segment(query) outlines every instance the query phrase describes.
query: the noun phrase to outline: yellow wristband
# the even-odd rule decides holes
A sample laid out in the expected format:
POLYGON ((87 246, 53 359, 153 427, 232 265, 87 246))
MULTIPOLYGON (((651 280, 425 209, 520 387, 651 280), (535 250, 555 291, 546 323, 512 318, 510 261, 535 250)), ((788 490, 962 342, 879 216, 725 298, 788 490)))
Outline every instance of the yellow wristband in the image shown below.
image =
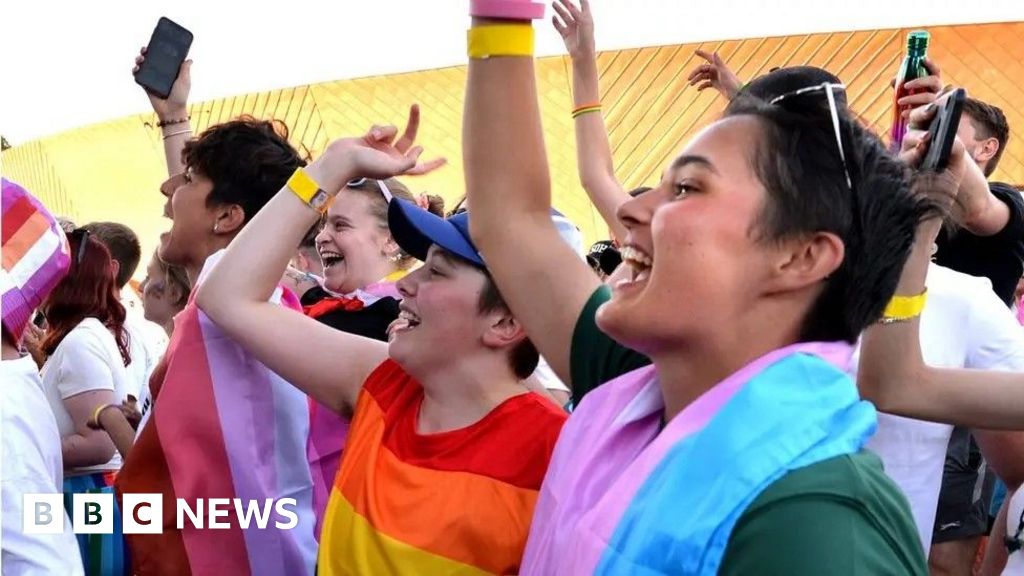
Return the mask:
POLYGON ((96 408, 92 416, 91 421, 98 427, 102 428, 99 419, 100 414, 106 409, 115 405, 111 404, 102 404, 96 408))
POLYGON ((286 186, 294 192, 300 199, 314 209, 321 213, 325 213, 329 207, 332 197, 325 192, 320 187, 302 168, 298 168, 289 179, 286 186))
POLYGON ((919 295, 910 297, 898 296, 894 296, 886 307, 883 313, 883 318, 892 319, 907 319, 916 317, 920 315, 924 309, 927 297, 927 289, 919 295))
POLYGON ((534 31, 531 24, 501 24, 472 27, 468 31, 467 37, 468 43, 468 54, 470 58, 484 59, 496 56, 532 56, 534 51, 534 31))

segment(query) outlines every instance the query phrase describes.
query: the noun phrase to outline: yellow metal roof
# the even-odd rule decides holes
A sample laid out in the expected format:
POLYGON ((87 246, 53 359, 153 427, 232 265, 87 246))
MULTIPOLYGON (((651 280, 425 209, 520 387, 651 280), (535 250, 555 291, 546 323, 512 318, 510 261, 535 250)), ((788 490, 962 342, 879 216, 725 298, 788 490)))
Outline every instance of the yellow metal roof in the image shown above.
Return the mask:
MULTIPOLYGON (((656 183, 663 167, 693 133, 717 118, 725 104, 711 89, 700 94, 685 84, 689 70, 698 63, 695 49, 717 50, 742 79, 750 79, 777 66, 810 64, 830 69, 847 84, 851 107, 881 134, 887 133, 891 103, 889 81, 900 60, 907 28, 687 44, 603 52, 599 56, 604 111, 614 152, 617 175, 627 188, 656 183)), ((283 120, 290 128, 292 142, 317 155, 331 138, 361 133, 374 123, 403 123, 410 103, 418 102, 424 111, 420 138, 429 155, 444 155, 450 164, 432 175, 406 180, 413 190, 441 194, 451 206, 463 193, 460 134, 466 67, 452 67, 425 71, 307 85, 198 103, 190 108, 196 130, 245 114, 283 120)), ((2 157, 4 174, 31 189, 52 209, 81 223, 101 219, 125 222, 138 231, 147 252, 155 247, 159 233, 167 228, 158 187, 165 177, 162 143, 152 115, 136 115, 80 128, 11 148, 2 157)), ((966 87, 972 96, 1003 108, 1012 129, 1024 126, 1024 23, 931 27, 930 55, 941 65, 944 82, 966 87)), ((606 236, 606 229, 578 184, 571 117, 570 72, 568 57, 549 57, 537 61, 538 85, 557 208, 572 219, 591 242, 606 236)), ((1014 136, 993 178, 1024 184, 1024 142, 1014 136)))

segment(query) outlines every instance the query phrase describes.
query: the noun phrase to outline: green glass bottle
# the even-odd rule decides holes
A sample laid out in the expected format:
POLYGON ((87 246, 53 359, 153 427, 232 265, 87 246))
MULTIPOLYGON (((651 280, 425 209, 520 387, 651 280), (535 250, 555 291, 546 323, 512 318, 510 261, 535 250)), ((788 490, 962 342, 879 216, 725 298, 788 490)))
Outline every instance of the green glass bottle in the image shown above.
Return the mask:
POLYGON ((915 90, 907 90, 904 86, 907 82, 928 75, 924 62, 930 37, 928 31, 913 31, 908 34, 906 54, 901 64, 896 77, 892 126, 890 134, 890 149, 894 152, 899 152, 907 126, 907 120, 903 117, 903 113, 911 108, 910 106, 901 106, 897 103, 901 98, 915 93, 915 90))

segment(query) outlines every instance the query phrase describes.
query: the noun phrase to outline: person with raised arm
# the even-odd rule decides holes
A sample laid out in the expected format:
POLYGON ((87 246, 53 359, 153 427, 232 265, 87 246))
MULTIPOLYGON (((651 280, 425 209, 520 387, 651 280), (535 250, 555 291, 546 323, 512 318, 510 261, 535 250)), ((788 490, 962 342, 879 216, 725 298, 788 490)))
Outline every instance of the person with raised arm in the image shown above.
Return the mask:
MULTIPOLYGON (((1024 373, 933 368, 924 364, 920 344, 920 322, 915 318, 907 322, 875 326, 865 333, 858 382, 863 394, 884 410, 907 417, 988 429, 1024 429, 1024 373)), ((1018 489, 1015 494, 1011 491, 997 517, 985 561, 985 574, 1016 574, 1024 565, 1024 554, 1020 551, 1024 543, 1024 491, 1018 489)), ((912 254, 905 267, 897 289, 897 296, 911 298, 923 293, 935 242, 942 229, 941 221, 931 220, 919 229, 912 254)), ((912 163, 919 161, 928 146, 924 132, 937 110, 933 107, 915 109, 910 116, 910 129, 903 143, 905 158, 912 163)), ((958 140, 954 148, 955 164, 968 175, 976 171, 974 164, 965 160, 964 145, 958 140)), ((965 177, 960 187, 946 192, 947 202, 951 206, 970 178, 965 177)))
MULTIPOLYGON (((161 98, 147 90, 146 94, 157 118, 157 126, 160 130, 164 145, 165 159, 169 177, 183 173, 187 167, 181 152, 193 135, 188 108, 188 98, 191 87, 191 68, 193 61, 187 58, 181 65, 175 81, 167 98, 161 98)), ((147 48, 142 47, 132 70, 133 74, 138 72, 145 59, 147 48)))
POLYGON ((338 194, 353 178, 387 178, 427 171, 434 163, 416 163, 422 149, 414 145, 416 131, 413 123, 400 138, 393 126, 375 126, 364 137, 335 140, 309 168, 299 170, 236 239, 198 290, 199 307, 258 359, 327 408, 353 415, 344 454, 325 513, 318 565, 320 575, 404 573, 459 574, 518 573, 537 494, 566 414, 551 402, 527 390, 520 381, 534 372, 538 353, 496 289, 481 256, 469 239, 467 213, 444 220, 409 202, 391 200, 388 228, 399 247, 425 263, 398 281, 402 309, 388 344, 339 331, 266 302, 301 237, 330 203, 350 201, 338 194), (309 354, 310 342, 316 343, 318 354, 309 354))
MULTIPOLYGON (((164 511, 176 511, 179 498, 196 511, 197 520, 178 523, 176 513, 165 513, 160 533, 127 535, 134 573, 141 576, 219 573, 304 574, 314 573, 317 544, 314 536, 313 483, 306 456, 309 427, 308 398, 245 351, 190 301, 175 318, 175 329, 167 351, 149 379, 152 404, 115 482, 118 498, 137 493, 160 494, 164 511), (288 527, 288 520, 273 515, 267 528, 243 530, 253 518, 232 520, 225 529, 209 529, 208 523, 223 521, 207 502, 211 498, 237 499, 243 507, 256 507, 293 497, 296 526, 288 527)), ((305 160, 289 142, 287 128, 280 122, 243 117, 210 127, 192 139, 185 114, 190 75, 185 64, 166 101, 149 96, 163 126, 169 178, 159 188, 165 198, 164 215, 171 220, 170 230, 161 235, 158 252, 160 259, 185 269, 192 286, 198 286, 228 245, 305 160)), ((267 297, 296 316, 301 307, 291 292, 281 288, 267 297)), ((110 409, 95 424, 104 426, 118 414, 110 409)))
MULTIPOLYGON (((778 96, 770 103, 737 100, 724 118, 699 134, 667 168, 659 187, 620 206, 619 217, 628 231, 623 251, 626 276, 617 280, 611 299, 590 271, 559 245, 546 215, 551 201, 531 53, 511 50, 502 54, 480 53, 469 62, 463 143, 466 185, 473 211, 471 231, 511 307, 556 370, 569 374, 576 393, 584 380, 611 381, 591 391, 576 408, 558 442, 538 504, 523 566, 523 573, 613 573, 642 570, 660 573, 701 574, 926 573, 925 560, 905 499, 864 445, 877 423, 873 406, 859 399, 854 381, 843 372, 858 334, 882 315, 910 248, 917 223, 933 211, 932 203, 913 194, 906 169, 836 103, 841 87, 821 82, 778 96), (623 361, 644 362, 629 347, 650 357, 655 365, 630 372, 623 361), (542 303, 530 295, 547 293, 542 303)), ((488 46, 508 47, 516 33, 527 37, 529 24, 476 20, 469 38, 502 38, 488 46)))
POLYGON ((705 62, 697 65, 688 76, 688 86, 695 86, 698 92, 713 88, 729 101, 736 97, 743 85, 734 72, 730 69, 717 52, 709 52, 702 50, 698 50, 694 53, 705 62))
POLYGON ((570 0, 555 0, 553 8, 557 15, 552 17, 552 23, 564 42, 572 63, 573 116, 574 121, 578 171, 581 184, 609 228, 612 237, 621 241, 627 232, 615 216, 618 207, 630 198, 614 174, 614 162, 607 129, 603 118, 600 94, 594 31, 594 23, 589 1, 581 0, 578 7, 570 0))
MULTIPOLYGON (((920 350, 920 323, 915 319, 907 322, 874 326, 864 334, 858 381, 864 396, 876 404, 880 410, 912 418, 950 423, 967 427, 1009 430, 1024 430, 1024 374, 1016 372, 1000 372, 935 368, 925 365, 920 350)), ((911 257, 904 269, 897 288, 897 296, 910 297, 923 293, 934 241, 941 230, 942 222, 931 220, 918 231, 911 257)), ((910 116, 912 130, 904 142, 904 154, 912 163, 922 152, 918 151, 927 126, 937 109, 933 107, 915 109, 910 116)), ((974 170, 969 164, 964 170, 964 185, 974 170)), ((963 150, 959 140, 954 150, 963 150)))

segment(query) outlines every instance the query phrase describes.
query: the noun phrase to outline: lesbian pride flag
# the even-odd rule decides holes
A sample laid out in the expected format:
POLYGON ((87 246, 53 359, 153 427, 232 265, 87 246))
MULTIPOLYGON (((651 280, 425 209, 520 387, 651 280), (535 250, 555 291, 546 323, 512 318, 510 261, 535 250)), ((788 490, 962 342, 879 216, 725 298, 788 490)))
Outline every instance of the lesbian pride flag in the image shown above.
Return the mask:
MULTIPOLYGON (((164 497, 163 534, 127 535, 135 574, 313 575, 317 547, 313 535, 312 482, 306 456, 309 419, 306 396, 253 358, 191 302, 175 319, 175 328, 167 353, 150 380, 154 405, 116 482, 119 499, 126 493, 161 493, 164 497), (176 530, 176 498, 186 499, 193 507, 197 499, 220 498, 252 500, 295 498, 299 525, 287 530, 275 529, 274 521, 289 522, 272 514, 267 529, 241 529, 233 512, 225 520, 231 524, 231 529, 195 529, 186 517, 184 530, 176 530)), ((291 293, 278 289, 272 299, 277 304, 299 309, 291 293)), ((216 254, 205 263, 208 270, 217 258, 216 254)))

